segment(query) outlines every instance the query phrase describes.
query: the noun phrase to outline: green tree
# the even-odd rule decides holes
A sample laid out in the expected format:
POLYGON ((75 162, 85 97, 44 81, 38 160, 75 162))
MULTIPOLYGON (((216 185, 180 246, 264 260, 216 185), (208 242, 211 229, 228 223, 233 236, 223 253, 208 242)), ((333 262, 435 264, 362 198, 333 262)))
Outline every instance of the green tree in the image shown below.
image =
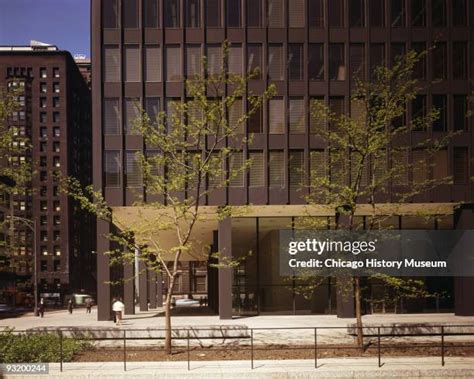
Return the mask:
MULTIPOLYGON (((441 112, 437 108, 413 114, 408 123, 405 115, 410 103, 417 101, 421 87, 413 72, 416 65, 427 53, 410 52, 398 57, 391 68, 380 66, 375 69, 370 80, 361 80, 358 76, 354 77, 354 87, 351 97, 351 114, 339 113, 317 100, 312 103, 312 121, 317 127, 316 133, 325 141, 327 148, 324 152, 312 152, 311 162, 325 161, 326 170, 317 164, 309 172, 309 193, 306 199, 309 206, 325 204, 333 210, 336 217, 334 228, 352 231, 357 229, 382 230, 387 228, 387 222, 393 215, 399 215, 402 207, 416 196, 452 180, 449 176, 430 177, 435 155, 447 146, 452 137, 452 132, 434 134, 430 133, 441 112), (356 213, 362 214, 364 206, 367 213, 365 227, 358 223, 356 213), (414 144, 410 137, 415 131, 420 136, 414 144), (413 179, 409 180, 411 171, 413 179)), ((349 277, 341 282, 348 293, 354 291, 358 344, 363 347, 361 277, 349 277)), ((400 279, 379 275, 377 279, 392 287, 399 293, 409 297, 425 294, 422 282, 412 279, 400 279)), ((310 284, 305 290, 313 288, 321 283, 322 278, 305 278, 310 284)), ((432 217, 420 208, 419 217, 432 217)), ((318 221, 308 218, 306 224, 318 221)), ((317 229, 321 225, 312 225, 317 229)))
MULTIPOLYGON (((273 95, 275 88, 271 86, 261 93, 255 94, 248 91, 248 82, 258 75, 258 71, 252 71, 245 75, 231 73, 228 69, 229 44, 225 43, 222 49, 222 59, 217 62, 209 62, 204 57, 202 65, 206 75, 197 75, 185 81, 187 102, 176 101, 167 104, 167 111, 152 117, 140 107, 141 115, 134 123, 133 132, 142 136, 146 145, 154 150, 154 154, 138 152, 135 157, 143 177, 143 181, 147 194, 160 200, 145 202, 139 200, 132 206, 140 209, 138 219, 131 225, 118 224, 101 193, 96 192, 90 187, 84 189, 73 179, 67 179, 67 191, 81 203, 83 207, 100 217, 116 223, 121 232, 108 236, 119 247, 110 252, 111 264, 133 262, 136 248, 140 249, 140 258, 148 269, 164 273, 167 281, 167 293, 164 301, 165 315, 165 350, 170 353, 172 346, 171 323, 171 305, 182 256, 188 255, 200 260, 208 260, 208 255, 194 232, 199 222, 206 222, 217 215, 208 214, 202 207, 206 198, 211 192, 229 185, 232 181, 241 179, 251 162, 243 157, 243 148, 252 143, 252 136, 246 133, 247 122, 256 115, 264 101, 273 95)), ((235 215, 236 209, 226 206, 219 209, 218 218, 235 215)), ((220 259, 218 267, 233 265, 233 261, 220 259)))
POLYGON ((0 191, 2 198, 1 203, 2 211, 5 216, 0 224, 3 231, 8 229, 10 237, 1 242, 1 248, 0 259, 3 263, 4 268, 10 269, 11 262, 10 258, 20 243, 24 245, 28 241, 19 241, 14 237, 17 224, 14 220, 14 213, 13 200, 27 202, 32 191, 31 186, 31 142, 26 133, 19 125, 26 117, 25 96, 25 81, 19 79, 10 81, 8 88, 0 88, 0 191))

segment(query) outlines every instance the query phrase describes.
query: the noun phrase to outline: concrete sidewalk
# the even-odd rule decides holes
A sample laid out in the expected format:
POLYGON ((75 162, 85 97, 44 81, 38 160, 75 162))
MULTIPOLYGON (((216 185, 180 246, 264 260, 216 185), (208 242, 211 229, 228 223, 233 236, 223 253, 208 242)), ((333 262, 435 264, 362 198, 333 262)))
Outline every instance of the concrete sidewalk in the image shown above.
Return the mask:
MULTIPOLYGON (((187 362, 135 362, 127 364, 127 372, 123 371, 123 363, 116 362, 110 363, 64 363, 63 372, 59 373, 59 364, 51 364, 49 375, 35 375, 35 378, 75 378, 79 379, 108 378, 221 378, 229 379, 238 378, 374 378, 474 378, 474 358, 448 358, 443 368, 439 358, 387 358, 382 360, 383 366, 379 368, 376 358, 335 358, 318 360, 318 368, 316 369, 312 360, 254 361, 254 369, 250 369, 250 361, 207 361, 191 362, 191 368, 188 372, 187 362)), ((3 377, 18 379, 24 377, 20 375, 9 375, 3 377)))

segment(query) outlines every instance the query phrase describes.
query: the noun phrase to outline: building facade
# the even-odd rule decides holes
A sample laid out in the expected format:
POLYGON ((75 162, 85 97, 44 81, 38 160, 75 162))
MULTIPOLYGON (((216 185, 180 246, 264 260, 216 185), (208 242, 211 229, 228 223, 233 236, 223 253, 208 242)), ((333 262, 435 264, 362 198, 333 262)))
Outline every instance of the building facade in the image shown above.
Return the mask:
POLYGON ((34 279, 36 270, 39 296, 58 304, 62 303, 64 296, 76 292, 95 292, 95 221, 65 194, 61 190, 57 174, 74 177, 84 184, 90 183, 92 174, 91 155, 92 132, 91 127, 91 94, 70 54, 53 46, 41 44, 29 46, 0 47, 0 88, 19 90, 19 108, 8 121, 17 128, 22 137, 26 137, 32 142, 28 156, 19 158, 29 160, 32 165, 31 193, 27 197, 10 199, 11 212, 4 209, 3 218, 13 214, 17 219, 13 239, 17 248, 10 253, 10 266, 4 268, 16 277, 16 285, 9 287, 12 293, 5 294, 5 301, 20 304, 33 293, 34 279))
MULTIPOLYGON (((298 186, 300 169, 308 170, 315 166, 327 167, 324 153, 327 148, 316 135, 310 116, 311 101, 322 100, 336 113, 357 113, 356 104, 350 102, 354 73, 368 79, 374 68, 382 64, 392 65, 397 56, 409 50, 429 50, 428 56, 418 65, 415 73, 425 88, 407 110, 407 118, 436 107, 440 110, 440 118, 431 132, 440 135, 449 131, 458 131, 448 149, 442 152, 434 170, 425 175, 451 175, 454 183, 418 196, 414 204, 451 206, 450 216, 428 225, 416 217, 415 209, 399 215, 393 222, 396 228, 426 229, 441 228, 473 228, 471 210, 465 207, 462 214, 455 213, 452 203, 472 201, 471 167, 472 149, 472 121, 467 118, 467 100, 473 89, 474 60, 474 5, 466 0, 113 0, 93 0, 92 5, 93 119, 94 131, 94 184, 117 213, 125 212, 139 195, 146 197, 145 188, 132 179, 140 177, 132 163, 134 152, 147 150, 141 137, 130 133, 129 122, 137 116, 133 103, 138 100, 150 115, 171 109, 173 102, 186 100, 184 79, 200 71, 199 61, 205 55, 210 63, 219 59, 222 42, 230 42, 229 69, 236 73, 259 67, 261 74, 248 83, 248 92, 261 93, 272 83, 278 92, 248 124, 245 133, 254 135, 252 145, 244 149, 245 156, 252 159, 252 166, 239 184, 212 192, 207 198, 205 206, 234 205, 251 205, 252 213, 246 217, 217 222, 209 227, 208 244, 234 257, 249 251, 258 252, 239 269, 209 270, 207 290, 210 304, 224 319, 236 314, 280 313, 336 313, 341 316, 353 315, 353 302, 340 298, 334 280, 329 279, 309 301, 294 290, 298 283, 285 280, 268 268, 276 252, 276 230, 291 227, 303 214, 304 194, 298 186)), ((443 304, 426 301, 405 305, 405 311, 427 311, 454 310, 459 314, 474 314, 466 298, 474 284, 471 278, 448 279, 427 284, 428 288, 447 286, 452 296, 443 304)), ((104 236, 112 226, 99 222, 98 227, 98 279, 99 319, 108 319, 111 288, 104 284, 112 275, 104 252, 110 248, 104 236)), ((326 218, 329 228, 334 214, 324 212, 313 216, 326 218)), ((375 298, 380 290, 375 282, 371 287, 375 298)), ((411 172, 406 180, 414 180, 411 172)), ((407 159, 418 159, 410 154, 407 159)), ((134 292, 125 288, 125 294, 134 292)))

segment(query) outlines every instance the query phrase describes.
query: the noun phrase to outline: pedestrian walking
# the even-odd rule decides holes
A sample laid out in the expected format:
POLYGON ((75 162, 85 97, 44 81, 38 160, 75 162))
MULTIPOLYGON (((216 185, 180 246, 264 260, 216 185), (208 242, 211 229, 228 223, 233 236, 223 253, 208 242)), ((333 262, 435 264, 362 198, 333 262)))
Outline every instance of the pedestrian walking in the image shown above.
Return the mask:
POLYGON ((74 313, 73 312, 73 303, 72 299, 69 299, 67 307, 70 314, 74 313))
POLYGON ((125 305, 124 304, 121 300, 121 298, 118 298, 112 305, 112 309, 114 313, 116 321, 116 325, 118 326, 121 325, 122 321, 122 317, 125 305))
POLYGON ((92 299, 90 298, 86 298, 85 302, 86 308, 86 313, 91 313, 92 303, 92 299))
POLYGON ((44 300, 42 297, 40 300, 40 305, 39 303, 38 310, 41 318, 45 317, 44 316, 45 308, 44 304, 44 300))

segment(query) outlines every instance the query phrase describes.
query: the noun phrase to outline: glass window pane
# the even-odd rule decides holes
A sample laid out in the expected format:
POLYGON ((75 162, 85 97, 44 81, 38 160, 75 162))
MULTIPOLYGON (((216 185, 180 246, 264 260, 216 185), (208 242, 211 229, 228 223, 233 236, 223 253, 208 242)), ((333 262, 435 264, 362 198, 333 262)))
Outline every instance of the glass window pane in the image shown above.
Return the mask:
POLYGON ((346 78, 345 56, 344 51, 344 44, 329 44, 329 80, 345 80, 346 78))
POLYGON ((289 185, 291 189, 295 189, 297 190, 302 188, 304 177, 304 151, 290 151, 289 156, 289 160, 288 164, 289 168, 289 185))
POLYGON ((102 20, 104 28, 111 28, 111 29, 119 27, 119 19, 118 14, 119 16, 118 0, 103 0, 102 5, 102 20))
POLYGON ((269 28, 280 28, 284 27, 284 10, 283 0, 268 0, 267 4, 268 24, 269 28))
POLYGON ((468 101, 466 95, 455 95, 453 98, 453 103, 454 125, 454 130, 457 131, 467 130, 468 113, 467 112, 468 101))
POLYGON ((262 78, 262 54, 261 56, 262 48, 262 44, 247 44, 247 54, 248 62, 247 69, 248 73, 255 74, 254 80, 258 80, 262 78))
POLYGON ((435 27, 445 27, 447 24, 447 17, 446 0, 432 0, 432 10, 431 8, 432 16, 432 25, 435 27))
POLYGON ((244 165, 244 156, 243 152, 239 151, 235 151, 230 155, 229 160, 230 173, 229 174, 229 187, 244 187, 244 173, 245 173, 243 169, 244 165))
POLYGON ((273 98, 269 100, 269 134, 285 134, 285 116, 284 107, 285 107, 283 98, 273 98))
POLYGON ((138 155, 138 151, 132 150, 134 151, 126 151, 125 160, 126 167, 125 174, 125 183, 127 188, 134 188, 143 186, 142 173, 140 163, 140 156, 138 155))
POLYGON ((432 102, 433 108, 439 112, 438 118, 433 122, 433 131, 447 131, 447 95, 433 95, 432 102))
POLYGON ((424 27, 426 24, 426 0, 412 0, 411 3, 411 21, 413 26, 418 27, 424 27))
POLYGON ((177 46, 168 46, 165 50, 166 60, 165 75, 166 81, 178 81, 182 80, 181 67, 181 49, 177 46))
MULTIPOLYGON (((262 118, 263 116, 262 107, 257 108, 259 109, 255 109, 255 112, 248 116, 248 132, 251 133, 262 133, 263 131, 263 122, 262 118)), ((250 108, 250 105, 248 105, 248 108, 250 108)))
POLYGON ((103 124, 104 122, 103 129, 105 135, 117 135, 121 134, 120 131, 120 121, 121 119, 120 114, 120 110, 119 99, 116 98, 112 99, 104 99, 104 117, 103 124))
POLYGON ((305 134, 305 117, 304 119, 305 111, 305 106, 304 99, 300 98, 293 98, 289 100, 289 134, 305 134))
POLYGON ((133 98, 124 98, 124 132, 127 134, 135 134, 135 123, 140 116, 140 104, 139 99, 133 98))
POLYGON ((305 25, 305 1, 303 0, 292 0, 290 5, 289 8, 289 27, 300 28, 304 27, 305 25))
POLYGON ((249 172, 249 187, 264 187, 265 177, 264 164, 263 153, 262 151, 250 151, 249 154, 250 165, 249 172))
POLYGON ((200 26, 200 0, 185 0, 185 17, 186 21, 185 26, 189 28, 199 28, 200 26))
POLYGON ((246 8, 247 14, 247 26, 250 27, 261 27, 262 25, 262 0, 247 0, 246 8))
POLYGON ((385 25, 385 12, 384 1, 386 0, 369 0, 369 10, 370 26, 373 27, 384 27, 385 25))
POLYGON ((120 155, 120 151, 105 151, 104 156, 105 154, 104 160, 105 160, 104 164, 105 168, 105 187, 120 187, 121 183, 120 178, 121 168, 120 155))
POLYGON ((329 12, 329 26, 332 27, 343 27, 344 25, 344 1, 342 0, 332 0, 328 2, 329 12))
POLYGON ((365 47, 363 43, 350 44, 350 78, 352 80, 356 78, 363 80, 365 79, 365 73, 366 69, 365 60, 365 47))
POLYGON ((207 0, 206 3, 206 26, 209 27, 220 27, 221 25, 221 21, 220 19, 221 17, 220 0, 207 0))
POLYGON ((268 55, 269 53, 268 62, 268 74, 270 80, 284 80, 284 69, 285 65, 284 58, 284 52, 282 44, 271 44, 268 48, 268 55))
POLYGON ((350 26, 353 27, 361 27, 365 26, 365 1, 363 0, 349 0, 350 12, 350 26))
POLYGON ((453 180, 454 184, 467 184, 469 180, 469 172, 468 151, 468 147, 454 147, 453 158, 453 180))
POLYGON ((269 151, 269 159, 268 163, 269 171, 269 188, 283 188, 285 184, 284 157, 284 151, 274 150, 276 151, 269 151))
POLYGON ((308 0, 309 4, 309 27, 324 27, 324 5, 323 0, 308 0))
POLYGON ((140 50, 138 46, 125 46, 124 62, 125 64, 125 82, 139 82, 141 79, 140 66, 140 50))
POLYGON ((164 8, 164 19, 165 27, 169 27, 178 28, 180 25, 180 17, 179 0, 163 0, 165 1, 164 8))
POLYGON ((377 68, 385 65, 385 44, 383 43, 375 43, 370 45, 370 68, 371 78, 374 79, 375 77, 376 70, 377 68))
POLYGON ((123 20, 124 24, 124 28, 138 28, 138 5, 137 0, 123 0, 122 5, 123 20))
POLYGON ((150 82, 161 82, 161 52, 159 46, 145 46, 145 81, 150 82))
POLYGON ((148 116, 151 123, 154 124, 158 121, 157 118, 159 114, 160 110, 160 99, 156 97, 147 97, 145 101, 145 109, 146 113, 148 116))
POLYGON ((229 50, 228 65, 228 67, 229 73, 241 76, 242 74, 242 49, 241 45, 232 45, 229 50))
POLYGON ((308 69, 309 71, 309 80, 324 80, 324 44, 319 43, 317 44, 309 44, 309 65, 308 69))
POLYGON ((288 44, 288 57, 289 79, 292 80, 303 80, 304 72, 303 46, 303 44, 288 44))
POLYGON ((120 82, 121 79, 120 74, 120 51, 118 47, 114 46, 104 46, 104 82, 120 82))
POLYGON ((226 6, 227 6, 226 12, 227 26, 230 27, 241 27, 241 0, 227 0, 226 6))
POLYGON ((453 61, 453 78, 457 80, 467 79, 468 74, 467 70, 468 64, 468 47, 467 42, 463 41, 457 41, 453 43, 453 51, 452 55, 453 61))
POLYGON ((433 64, 432 62, 433 72, 433 79, 447 79, 447 42, 438 42, 433 50, 432 54, 433 64))
POLYGON ((462 27, 467 25, 467 17, 468 13, 467 4, 467 0, 452 0, 452 8, 453 26, 458 27, 462 27))
POLYGON ((207 54, 208 76, 216 76, 220 74, 222 70, 222 58, 223 60, 222 51, 222 45, 208 45, 207 50, 207 54))
POLYGON ((143 0, 144 16, 144 26, 148 28, 157 28, 159 25, 158 20, 159 22, 159 4, 158 0, 143 0))
POLYGON ((201 49, 200 45, 187 45, 186 48, 186 78, 190 79, 198 77, 201 75, 201 64, 202 60, 201 53, 201 49))
POLYGON ((391 23, 392 27, 404 27, 406 22, 405 20, 406 18, 406 8, 405 0, 390 0, 391 2, 391 23))
MULTIPOLYGON (((426 56, 424 56, 416 62, 414 67, 413 72, 415 78, 421 80, 426 79, 426 69, 427 61, 426 56)), ((426 51, 426 43, 424 42, 415 42, 417 43, 412 43, 412 49, 418 54, 422 53, 422 52, 426 51)))

